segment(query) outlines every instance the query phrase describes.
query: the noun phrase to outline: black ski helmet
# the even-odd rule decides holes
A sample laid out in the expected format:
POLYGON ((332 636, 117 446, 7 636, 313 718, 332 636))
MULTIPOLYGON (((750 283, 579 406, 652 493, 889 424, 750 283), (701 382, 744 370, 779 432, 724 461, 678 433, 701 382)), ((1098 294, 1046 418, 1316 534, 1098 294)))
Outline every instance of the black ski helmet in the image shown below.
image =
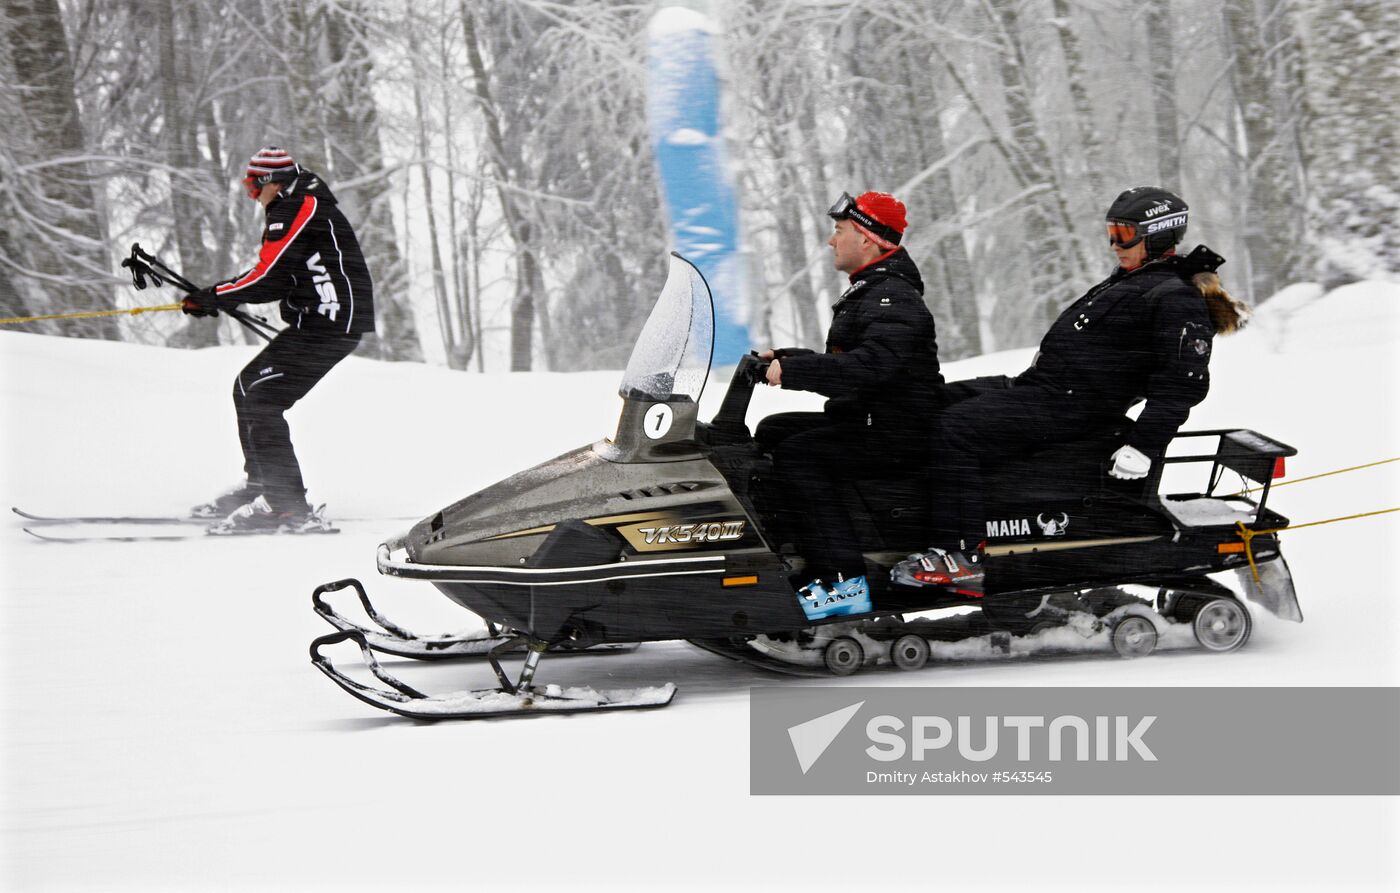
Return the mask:
POLYGON ((1181 242, 1187 228, 1189 206, 1178 196, 1162 188, 1142 186, 1126 190, 1117 197, 1108 210, 1106 216, 1110 231, 1110 243, 1130 247, 1145 239, 1147 259, 1158 258, 1181 242), (1120 229, 1113 227, 1115 223, 1131 225, 1120 229))

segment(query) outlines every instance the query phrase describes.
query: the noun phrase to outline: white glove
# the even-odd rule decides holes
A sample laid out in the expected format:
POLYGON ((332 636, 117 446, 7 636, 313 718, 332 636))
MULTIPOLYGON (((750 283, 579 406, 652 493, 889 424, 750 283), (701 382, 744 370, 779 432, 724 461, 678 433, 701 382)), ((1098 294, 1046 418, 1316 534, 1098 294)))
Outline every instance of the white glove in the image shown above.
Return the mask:
POLYGON ((1123 445, 1112 456, 1113 465, 1109 472, 1111 476, 1123 480, 1133 480, 1140 479, 1146 476, 1151 466, 1150 458, 1130 445, 1123 445))

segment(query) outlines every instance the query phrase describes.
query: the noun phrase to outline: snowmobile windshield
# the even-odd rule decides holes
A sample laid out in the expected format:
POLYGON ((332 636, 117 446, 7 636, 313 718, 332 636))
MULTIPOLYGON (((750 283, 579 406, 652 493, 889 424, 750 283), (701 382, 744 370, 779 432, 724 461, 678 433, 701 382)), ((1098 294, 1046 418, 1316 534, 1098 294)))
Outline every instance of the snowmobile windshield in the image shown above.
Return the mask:
POLYGON ((626 368, 619 392, 623 398, 669 402, 689 400, 698 403, 707 378, 713 345, 713 310, 711 294, 704 278, 694 266, 679 255, 672 252, 667 280, 640 334, 626 368))

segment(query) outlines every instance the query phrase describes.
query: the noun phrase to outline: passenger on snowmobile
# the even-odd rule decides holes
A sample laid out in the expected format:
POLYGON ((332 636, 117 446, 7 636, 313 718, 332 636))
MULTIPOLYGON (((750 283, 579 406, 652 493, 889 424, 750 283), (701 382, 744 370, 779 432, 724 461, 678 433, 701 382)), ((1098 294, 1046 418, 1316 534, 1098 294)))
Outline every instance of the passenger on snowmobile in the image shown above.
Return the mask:
POLYGON ((977 545, 984 540, 983 471, 987 464, 1124 424, 1125 410, 1142 399, 1147 403, 1109 460, 1111 476, 1123 480, 1144 479, 1194 407, 1209 392, 1209 362, 1214 334, 1230 334, 1242 325, 1249 310, 1223 290, 1215 271, 1225 260, 1202 245, 1183 258, 1175 250, 1187 228, 1188 206, 1179 196, 1158 187, 1136 187, 1119 194, 1106 213, 1108 240, 1120 263, 1113 273, 1067 308, 1049 329, 1030 368, 1014 378, 983 379, 949 386, 955 403, 934 420, 930 450, 935 507, 951 507, 959 539, 952 548, 934 547, 899 564, 893 572, 897 582, 980 590, 985 575, 977 545))
POLYGON ((220 520, 209 529, 212 534, 286 529, 298 532, 326 526, 306 502, 305 487, 284 413, 309 392, 334 366, 354 351, 363 334, 374 331, 373 285, 356 236, 321 176, 300 167, 286 151, 269 145, 252 156, 243 183, 250 198, 264 206, 266 218, 257 264, 243 274, 187 295, 183 311, 193 316, 209 316, 241 303, 281 302, 281 316, 288 325, 237 376, 232 390, 245 464, 246 481, 207 504, 193 508, 192 515, 220 520))
POLYGON ((871 600, 864 562, 848 507, 843 504, 840 484, 870 462, 914 464, 922 460, 925 447, 906 420, 925 417, 943 405, 934 320, 923 300, 923 282, 914 263, 900 243, 907 224, 905 205, 888 193, 866 192, 855 199, 845 193, 827 213, 836 223, 828 244, 833 249, 835 269, 849 275, 850 285, 836 303, 824 353, 792 348, 763 351, 759 357, 771 361, 766 375, 769 385, 819 393, 829 397, 823 413, 788 413, 766 418, 755 433, 759 444, 773 453, 774 469, 798 550, 807 562, 803 577, 811 581, 799 589, 808 619, 870 611, 871 600))

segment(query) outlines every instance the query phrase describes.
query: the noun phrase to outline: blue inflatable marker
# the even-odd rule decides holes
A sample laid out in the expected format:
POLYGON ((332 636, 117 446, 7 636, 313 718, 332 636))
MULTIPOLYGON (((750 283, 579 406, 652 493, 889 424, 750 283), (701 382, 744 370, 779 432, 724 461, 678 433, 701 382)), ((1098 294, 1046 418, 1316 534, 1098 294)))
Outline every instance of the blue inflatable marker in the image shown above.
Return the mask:
POLYGON ((663 5, 652 17, 648 31, 648 108, 651 142, 656 157, 675 250, 696 264, 706 278, 714 295, 716 312, 713 366, 733 365, 752 348, 748 332, 748 306, 744 292, 744 277, 737 247, 739 226, 735 191, 719 133, 720 84, 713 55, 718 31, 703 0, 688 3, 663 5))

